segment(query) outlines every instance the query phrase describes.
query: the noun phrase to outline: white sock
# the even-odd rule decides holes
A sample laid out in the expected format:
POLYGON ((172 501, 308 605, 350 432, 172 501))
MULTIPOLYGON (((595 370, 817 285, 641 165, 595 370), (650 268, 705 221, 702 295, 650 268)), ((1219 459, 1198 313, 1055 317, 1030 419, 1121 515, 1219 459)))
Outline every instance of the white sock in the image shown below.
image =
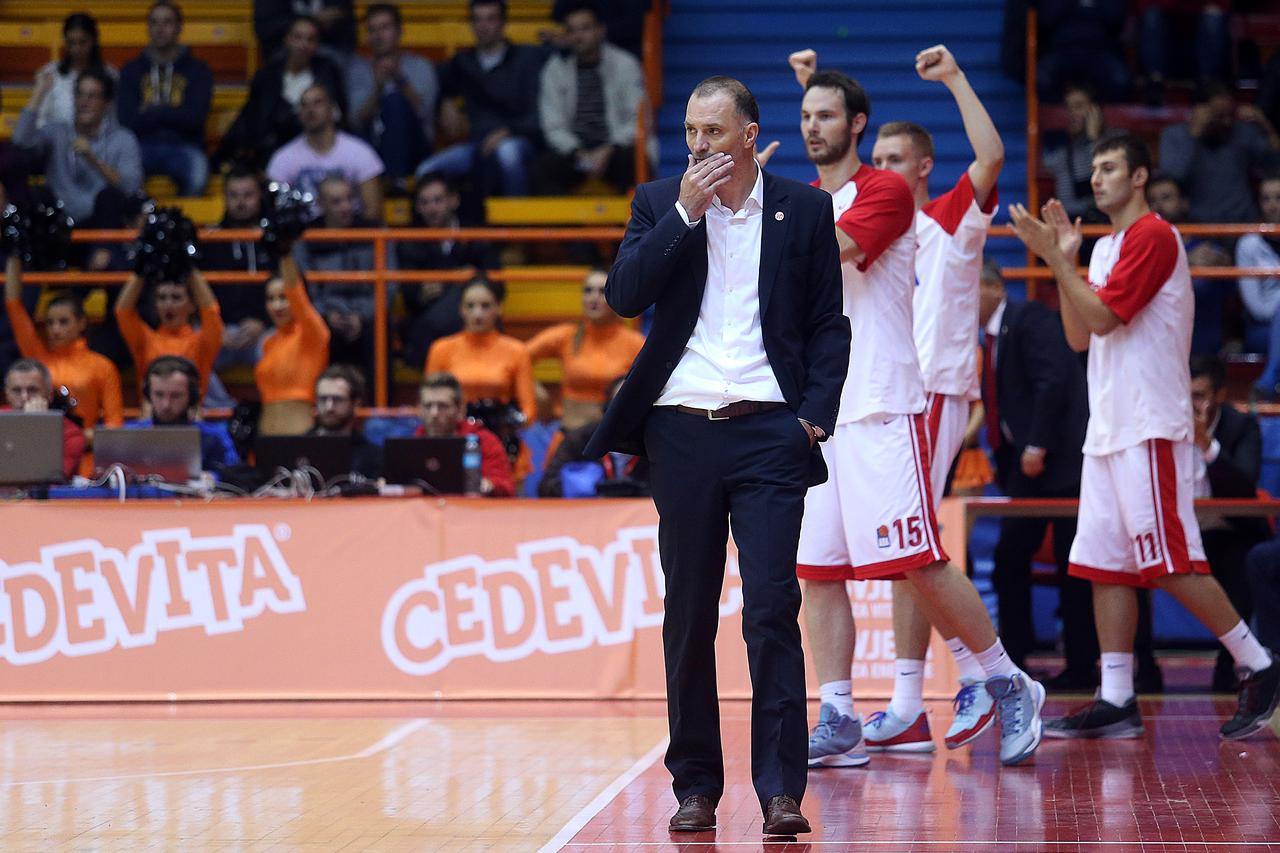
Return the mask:
POLYGON ((890 712, 900 719, 909 723, 914 721, 923 710, 923 683, 925 662, 921 660, 914 660, 898 658, 895 662, 895 675, 893 692, 889 707, 890 712))
POLYGON ((1018 674, 1026 675, 1017 666, 1013 664, 1006 652, 1001 641, 997 638, 995 642, 990 648, 976 653, 976 657, 986 677, 1001 676, 1010 676, 1018 674))
POLYGON ((947 647, 951 653, 959 669, 959 673, 962 684, 966 681, 985 681, 986 674, 976 657, 960 639, 956 637, 945 641, 947 647))
POLYGON ((1105 653, 1101 653, 1101 679, 1100 698, 1114 705, 1122 707, 1135 696, 1134 685, 1134 662, 1132 653, 1105 653))
POLYGON ((1266 648, 1262 646, 1242 619, 1237 625, 1217 638, 1227 649, 1233 657, 1237 665, 1254 673, 1267 669, 1272 663, 1272 657, 1266 648))
POLYGON ((839 713, 853 717, 853 700, 851 692, 851 680, 825 682, 820 685, 821 703, 833 705, 839 713))

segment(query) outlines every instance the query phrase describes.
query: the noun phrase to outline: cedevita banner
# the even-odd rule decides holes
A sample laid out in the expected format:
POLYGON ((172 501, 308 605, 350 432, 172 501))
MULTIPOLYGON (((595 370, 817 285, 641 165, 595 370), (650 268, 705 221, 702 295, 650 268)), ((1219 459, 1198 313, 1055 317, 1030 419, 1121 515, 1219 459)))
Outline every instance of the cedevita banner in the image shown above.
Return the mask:
MULTIPOLYGON (((366 501, 101 504, 11 504, 0 508, 0 669, 0 696, 7 700, 354 698, 659 698, 664 694, 661 636, 664 590, 654 509, 649 501, 512 501, 387 499, 366 501)), ((894 655, 888 582, 851 583, 851 604, 859 627, 854 676, 859 696, 888 695, 894 655)), ((718 672, 723 697, 747 697, 749 680, 741 634, 741 593, 736 556, 731 547, 720 605, 718 672)), ((945 698, 954 692, 954 666, 936 637, 925 679, 928 694, 945 698)), ((963 554, 958 507, 944 507, 944 548, 963 554)))

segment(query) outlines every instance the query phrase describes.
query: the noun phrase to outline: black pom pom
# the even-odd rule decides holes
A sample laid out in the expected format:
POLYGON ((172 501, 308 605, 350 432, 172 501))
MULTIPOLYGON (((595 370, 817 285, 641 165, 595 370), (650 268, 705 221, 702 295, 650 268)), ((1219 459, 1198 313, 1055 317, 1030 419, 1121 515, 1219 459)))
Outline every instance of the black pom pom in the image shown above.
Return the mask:
POLYGON ((135 272, 148 283, 183 281, 201 258, 194 224, 177 208, 166 207, 153 210, 148 216, 141 229, 135 249, 135 272))
POLYGON ((8 204, 0 215, 0 246, 7 255, 17 256, 26 267, 30 264, 30 233, 31 225, 29 216, 13 204, 8 204))
POLYGON ((298 238, 311 222, 314 198, 311 194, 283 183, 273 182, 268 185, 267 208, 259 226, 263 229, 263 242, 274 257, 278 258, 289 252, 298 238))
POLYGON ((71 234, 75 223, 61 202, 48 193, 40 193, 36 197, 31 213, 26 219, 28 227, 28 247, 23 264, 32 269, 52 271, 66 270, 71 251, 71 234))

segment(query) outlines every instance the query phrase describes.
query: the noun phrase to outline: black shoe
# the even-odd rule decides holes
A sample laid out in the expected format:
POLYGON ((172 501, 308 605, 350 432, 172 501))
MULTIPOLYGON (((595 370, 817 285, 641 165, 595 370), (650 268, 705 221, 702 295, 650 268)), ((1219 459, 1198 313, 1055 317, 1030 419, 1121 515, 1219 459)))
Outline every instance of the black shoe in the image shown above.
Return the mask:
POLYGON ((1144 733, 1143 721, 1134 697, 1123 706, 1117 706, 1099 697, 1066 717, 1044 723, 1044 736, 1056 738, 1093 738, 1112 739, 1141 737, 1144 733))
POLYGON ((1265 728, 1280 702, 1280 658, 1272 651, 1273 662, 1267 669, 1252 673, 1242 672, 1242 677, 1237 710, 1235 716, 1220 728, 1222 738, 1230 740, 1243 739, 1265 728))
POLYGON ((678 809, 671 819, 669 825, 669 832, 699 832, 715 830, 716 826, 715 810, 716 804, 706 795, 689 795, 681 802, 678 809))
POLYGON ((789 795, 777 795, 770 799, 764 812, 763 834, 770 836, 791 836, 801 833, 811 833, 810 825, 800 812, 798 803, 789 795))
POLYGON ((1092 693, 1098 686, 1098 678, 1096 672, 1086 670, 1072 669, 1068 668, 1063 670, 1056 675, 1041 682, 1047 691, 1055 693, 1072 692, 1083 692, 1092 693))

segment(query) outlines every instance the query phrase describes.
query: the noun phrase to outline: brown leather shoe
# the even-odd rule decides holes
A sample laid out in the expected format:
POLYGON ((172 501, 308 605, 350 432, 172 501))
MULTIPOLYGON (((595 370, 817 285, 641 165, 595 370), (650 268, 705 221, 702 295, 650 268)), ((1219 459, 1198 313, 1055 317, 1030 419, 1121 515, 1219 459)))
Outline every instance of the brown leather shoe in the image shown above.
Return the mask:
POLYGON ((695 832, 710 831, 716 829, 715 804, 709 797, 702 795, 690 795, 681 802, 678 809, 670 820, 669 831, 674 832, 695 832))
POLYGON ((770 799, 765 810, 763 829, 764 835, 793 835, 812 832, 810 825, 800 812, 798 804, 790 795, 776 795, 770 799))

